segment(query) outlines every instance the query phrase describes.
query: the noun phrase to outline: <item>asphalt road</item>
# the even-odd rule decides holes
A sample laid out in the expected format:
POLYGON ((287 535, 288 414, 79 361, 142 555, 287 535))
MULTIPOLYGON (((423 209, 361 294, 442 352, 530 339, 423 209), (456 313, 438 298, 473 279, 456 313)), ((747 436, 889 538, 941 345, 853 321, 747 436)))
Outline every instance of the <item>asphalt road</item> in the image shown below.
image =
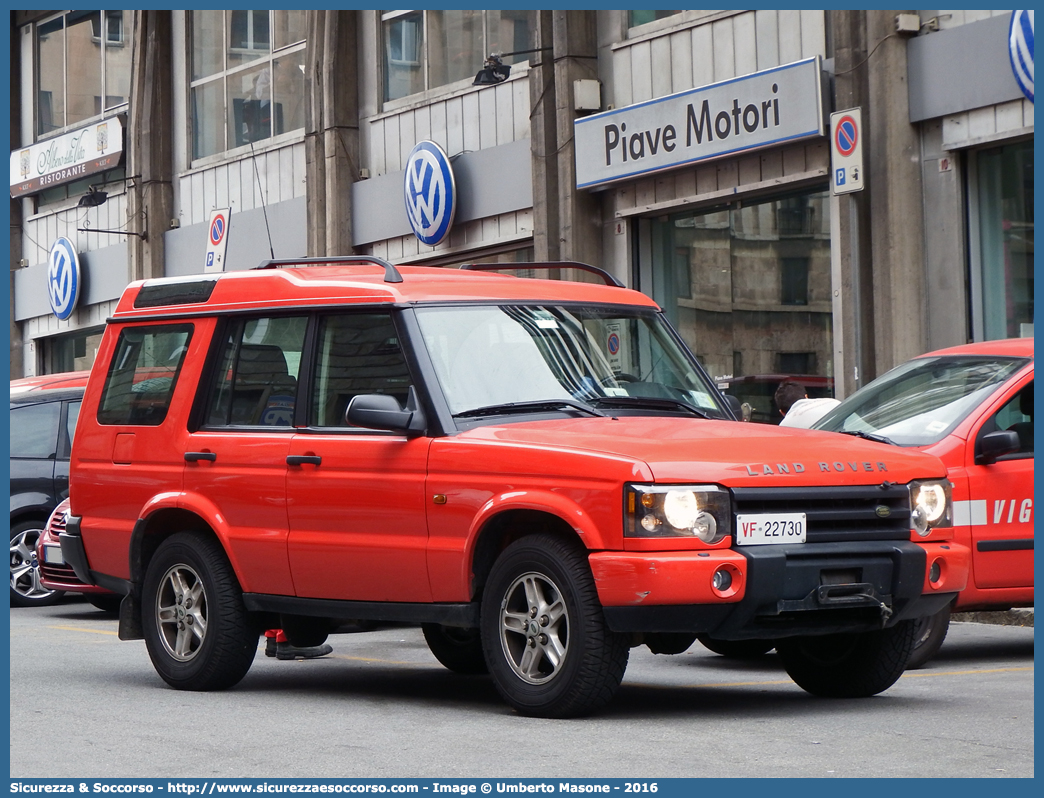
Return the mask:
POLYGON ((519 717, 501 702, 488 678, 458 676, 442 668, 429 653, 418 628, 395 627, 331 638, 335 654, 321 660, 284 662, 258 655, 244 682, 230 691, 206 694, 172 691, 154 674, 143 641, 120 642, 115 620, 84 603, 68 602, 48 608, 12 609, 11 615, 10 777, 157 777, 161 778, 306 777, 532 778, 805 777, 1033 777, 1033 628, 955 622, 940 655, 923 670, 909 672, 885 694, 861 701, 811 698, 789 680, 774 654, 746 664, 728 661, 696 645, 684 654, 668 657, 633 648, 624 683, 612 706, 595 717, 559 722, 519 717))

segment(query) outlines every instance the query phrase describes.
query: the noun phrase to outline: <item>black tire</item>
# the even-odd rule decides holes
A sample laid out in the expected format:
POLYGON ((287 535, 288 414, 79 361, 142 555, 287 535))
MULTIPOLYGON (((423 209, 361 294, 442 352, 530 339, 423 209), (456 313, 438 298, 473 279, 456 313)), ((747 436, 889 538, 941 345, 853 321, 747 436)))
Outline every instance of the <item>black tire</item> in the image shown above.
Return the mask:
POLYGON ((618 689, 628 662, 628 638, 607 628, 584 549, 550 535, 535 534, 512 543, 494 563, 482 599, 480 630, 486 661, 499 694, 521 714, 538 717, 563 718, 587 714, 606 705, 618 689))
POLYGON ((11 526, 10 546, 11 572, 10 588, 11 594, 10 603, 12 607, 50 606, 63 599, 64 592, 46 589, 40 582, 40 571, 36 553, 37 542, 44 529, 44 521, 28 520, 11 526))
POLYGON ((480 631, 476 628, 451 627, 433 623, 424 623, 422 627, 423 634, 431 652, 442 665, 453 672, 466 675, 485 674, 488 670, 483 651, 480 631))
POLYGON ((896 682, 904 671, 914 644, 916 620, 901 621, 893 627, 877 631, 784 639, 776 641, 776 648, 788 674, 801 688, 814 695, 836 698, 852 698, 872 696, 884 691, 896 682))
POLYGON ((758 639, 740 640, 732 641, 716 639, 705 635, 699 635, 698 639, 703 646, 711 651, 729 659, 753 659, 761 656, 772 650, 776 645, 775 641, 758 639))
POLYGON ((89 603, 101 611, 118 615, 123 596, 118 594, 87 594, 86 597, 89 603))
POLYGON ((933 615, 916 620, 916 627, 914 647, 906 666, 907 670, 921 668, 938 653, 946 637, 950 620, 951 608, 948 604, 944 609, 933 615))
POLYGON ((157 672, 172 687, 183 690, 204 691, 225 689, 238 683, 249 670, 256 652, 260 630, 251 622, 242 599, 242 592, 228 559, 217 541, 203 532, 182 532, 171 536, 160 545, 147 568, 143 585, 142 616, 144 636, 151 660, 157 672))
POLYGON ((697 638, 696 634, 664 632, 646 633, 643 641, 652 653, 666 655, 675 655, 683 653, 690 648, 697 638))

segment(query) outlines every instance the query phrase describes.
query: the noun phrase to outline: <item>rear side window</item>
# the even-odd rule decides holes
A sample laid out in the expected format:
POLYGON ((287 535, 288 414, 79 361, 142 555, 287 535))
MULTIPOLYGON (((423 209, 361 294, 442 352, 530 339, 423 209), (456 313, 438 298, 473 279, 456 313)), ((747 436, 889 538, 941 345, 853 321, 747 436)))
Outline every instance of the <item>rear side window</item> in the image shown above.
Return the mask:
POLYGON ((205 419, 206 426, 292 428, 297 394, 297 387, 307 324, 307 316, 238 319, 230 322, 223 339, 221 353, 210 390, 205 419))
POLYGON ((19 407, 10 411, 10 456, 16 458, 31 458, 46 459, 55 457, 57 447, 61 402, 41 404, 19 407))
POLYGON ((191 324, 128 327, 121 331, 105 382, 97 416, 98 423, 109 425, 134 425, 157 426, 165 419, 193 329, 191 324))

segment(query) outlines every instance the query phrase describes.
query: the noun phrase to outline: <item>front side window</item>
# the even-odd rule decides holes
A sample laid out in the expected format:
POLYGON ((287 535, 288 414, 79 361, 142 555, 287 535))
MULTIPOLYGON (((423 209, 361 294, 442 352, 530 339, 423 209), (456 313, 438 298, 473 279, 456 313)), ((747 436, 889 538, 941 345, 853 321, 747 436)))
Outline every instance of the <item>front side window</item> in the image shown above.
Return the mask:
POLYGON ((206 426, 261 427, 292 428, 307 321, 306 316, 241 319, 230 322, 222 340, 220 356, 209 393, 205 422, 206 426))
POLYGON ((410 375, 391 316, 386 313, 358 313, 324 317, 320 322, 318 337, 319 347, 310 423, 320 427, 346 426, 345 413, 352 397, 362 394, 384 394, 394 396, 401 405, 405 405, 410 384, 410 375))
POLYGON ((612 307, 502 306, 423 307, 416 312, 425 345, 452 413, 458 418, 473 418, 501 413, 521 412, 543 404, 548 409, 571 407, 586 412, 668 412, 728 418, 715 390, 656 313, 612 307))
POLYGON ((131 327, 121 330, 112 360, 109 365, 97 415, 98 423, 105 425, 134 425, 157 426, 163 422, 167 414, 193 330, 192 324, 131 327))
POLYGON ((940 441, 1028 361, 1020 358, 994 358, 978 356, 921 357, 892 370, 850 396, 815 424, 814 428, 830 431, 881 436, 889 442, 904 446, 926 446, 940 441))
POLYGON ((190 78, 193 158, 200 158, 304 128, 306 10, 213 10, 191 12, 190 78))
MULTIPOLYGON (((382 39, 384 82, 384 100, 393 100, 434 88, 474 78, 490 53, 513 53, 532 48, 533 11, 483 10, 386 11, 382 17, 382 39)), ((528 59, 527 53, 503 57, 503 64, 516 64, 528 59)))
POLYGON ((75 126, 126 104, 130 89, 131 63, 130 30, 131 11, 95 11, 71 11, 36 26, 35 39, 37 102, 36 115, 36 132, 39 137, 75 126))

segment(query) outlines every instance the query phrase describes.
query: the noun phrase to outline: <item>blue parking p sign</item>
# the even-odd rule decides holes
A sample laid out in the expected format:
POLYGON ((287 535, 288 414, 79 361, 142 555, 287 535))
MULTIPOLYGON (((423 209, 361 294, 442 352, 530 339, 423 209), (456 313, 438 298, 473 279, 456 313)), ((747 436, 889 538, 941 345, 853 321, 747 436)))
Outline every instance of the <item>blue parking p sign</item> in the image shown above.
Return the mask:
POLYGON ((845 168, 838 168, 835 173, 835 183, 838 187, 845 184, 845 168))

